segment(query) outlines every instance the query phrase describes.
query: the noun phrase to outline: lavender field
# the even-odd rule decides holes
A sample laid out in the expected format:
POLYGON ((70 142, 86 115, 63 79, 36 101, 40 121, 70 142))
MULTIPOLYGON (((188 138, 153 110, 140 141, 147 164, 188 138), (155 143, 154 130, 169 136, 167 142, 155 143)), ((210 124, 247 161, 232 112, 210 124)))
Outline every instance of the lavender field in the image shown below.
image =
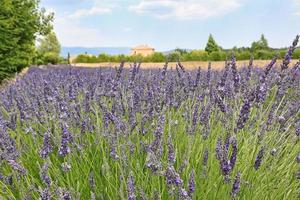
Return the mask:
POLYGON ((0 199, 129 199, 279 199, 300 199, 300 83, 300 61, 293 65, 289 63, 299 37, 297 37, 288 51, 283 62, 276 62, 276 57, 266 66, 253 66, 253 60, 246 66, 237 66, 234 55, 224 63, 224 69, 220 71, 211 70, 210 66, 194 71, 187 71, 179 62, 176 69, 169 69, 167 63, 159 69, 141 69, 138 63, 132 64, 131 69, 124 69, 122 62, 118 68, 76 68, 67 66, 51 67, 44 69, 33 67, 21 78, 0 93, 0 199))

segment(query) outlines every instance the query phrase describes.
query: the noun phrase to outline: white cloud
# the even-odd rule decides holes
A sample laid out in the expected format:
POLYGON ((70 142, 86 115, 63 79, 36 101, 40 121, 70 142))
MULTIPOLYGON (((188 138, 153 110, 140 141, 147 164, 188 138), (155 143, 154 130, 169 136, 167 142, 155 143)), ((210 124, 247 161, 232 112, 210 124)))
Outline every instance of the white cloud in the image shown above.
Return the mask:
MULTIPOLYGON (((83 17, 90 16, 100 15, 112 13, 114 9, 116 9, 118 6, 118 1, 116 0, 89 0, 91 6, 87 8, 84 8, 76 10, 71 14, 68 17, 72 19, 78 19, 83 17)), ((83 1, 88 1, 86 0, 80 0, 83 1)))
POLYGON ((69 15, 69 18, 74 19, 80 18, 86 16, 92 15, 96 15, 107 14, 112 12, 112 9, 108 7, 100 7, 94 6, 89 9, 82 9, 76 10, 73 14, 69 15))
POLYGON ((238 9, 241 5, 242 0, 142 0, 137 4, 129 6, 129 10, 139 14, 146 14, 154 16, 161 19, 170 18, 174 18, 182 20, 199 19, 204 19, 217 16, 223 15, 238 9))

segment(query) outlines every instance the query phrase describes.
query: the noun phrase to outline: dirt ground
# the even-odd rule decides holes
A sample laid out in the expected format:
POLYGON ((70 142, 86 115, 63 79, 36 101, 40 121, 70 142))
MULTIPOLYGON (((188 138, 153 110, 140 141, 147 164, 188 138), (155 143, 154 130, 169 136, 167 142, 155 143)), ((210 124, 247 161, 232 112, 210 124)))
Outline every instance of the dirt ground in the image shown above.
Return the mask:
MULTIPOLYGON (((208 62, 202 61, 191 61, 187 62, 182 62, 182 64, 185 68, 189 70, 198 69, 199 65, 202 69, 206 69, 208 65, 208 62)), ((78 63, 74 64, 74 63, 71 65, 78 67, 112 67, 119 66, 119 63, 112 63, 107 62, 103 63, 78 63)), ((163 67, 165 63, 142 63, 140 67, 144 69, 157 68, 161 68, 163 67)), ((224 61, 214 61, 216 62, 212 62, 211 61, 212 69, 216 70, 220 70, 224 68, 224 61)), ((270 61, 271 60, 254 60, 254 66, 258 66, 263 67, 267 65, 270 61)), ((249 61, 237 61, 237 66, 240 67, 246 66, 248 65, 249 61)), ((175 69, 177 63, 175 62, 170 62, 168 65, 169 68, 171 68, 175 69)), ((132 63, 125 63, 125 68, 129 68, 132 63)), ((292 60, 290 66, 291 66, 297 62, 299 60, 292 60)), ((282 60, 278 60, 277 62, 277 66, 279 66, 282 62, 282 60)))

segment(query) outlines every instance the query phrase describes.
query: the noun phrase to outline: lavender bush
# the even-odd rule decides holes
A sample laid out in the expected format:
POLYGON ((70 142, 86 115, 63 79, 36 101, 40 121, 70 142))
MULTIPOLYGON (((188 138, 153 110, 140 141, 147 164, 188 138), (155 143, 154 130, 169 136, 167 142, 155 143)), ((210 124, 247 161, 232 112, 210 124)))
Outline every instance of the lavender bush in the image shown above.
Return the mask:
POLYGON ((177 69, 168 69, 168 63, 160 69, 141 69, 139 63, 134 63, 130 69, 124 69, 124 63, 115 68, 74 68, 66 66, 42 68, 31 67, 28 73, 0 93, 0 198, 5 199, 298 199, 300 184, 299 176, 300 168, 300 140, 299 136, 300 78, 299 62, 292 67, 290 60, 298 41, 298 36, 280 64, 275 58, 266 66, 255 66, 255 61, 250 60, 249 66, 237 66, 234 55, 226 62, 224 70, 212 71, 210 63, 207 70, 188 71, 179 61, 177 69))

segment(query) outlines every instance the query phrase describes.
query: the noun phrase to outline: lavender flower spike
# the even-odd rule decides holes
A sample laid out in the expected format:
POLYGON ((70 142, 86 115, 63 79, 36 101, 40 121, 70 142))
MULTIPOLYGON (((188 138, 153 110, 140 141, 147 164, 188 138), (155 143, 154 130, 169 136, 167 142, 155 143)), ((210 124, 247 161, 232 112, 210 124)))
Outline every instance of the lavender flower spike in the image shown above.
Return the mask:
POLYGON ((189 188, 188 193, 188 194, 191 198, 193 197, 193 193, 195 192, 196 183, 195 182, 195 172, 193 169, 192 172, 191 172, 188 184, 188 190, 189 188))
POLYGON ((50 186, 52 181, 51 180, 51 179, 48 175, 48 170, 49 166, 48 163, 45 163, 42 168, 40 174, 40 176, 42 180, 48 187, 50 186))
POLYGON ((65 125, 63 126, 62 137, 61 142, 61 146, 59 150, 59 155, 63 157, 64 157, 68 154, 70 153, 70 149, 68 145, 69 142, 73 139, 71 133, 67 130, 67 126, 65 125))
POLYGON ((14 160, 8 160, 9 165, 15 170, 19 172, 23 175, 27 173, 27 170, 22 166, 14 160))
POLYGON ((40 192, 40 200, 51 200, 51 194, 48 188, 45 189, 40 192))
POLYGON ((232 143, 232 154, 230 160, 230 165, 231 169, 233 169, 235 165, 237 154, 238 151, 237 146, 237 141, 235 137, 231 143, 232 143))
POLYGON ((293 53, 295 50, 299 40, 299 35, 297 35, 292 44, 292 46, 290 46, 284 58, 283 62, 281 66, 282 71, 283 70, 288 68, 288 63, 289 65, 290 61, 292 58, 293 53))
POLYGON ((40 154, 41 158, 45 159, 52 151, 53 149, 53 147, 51 143, 50 133, 48 132, 47 131, 44 135, 43 144, 43 146, 41 150, 40 149, 40 154))
POLYGON ((238 192, 239 192, 240 188, 240 179, 241 175, 240 172, 238 172, 235 178, 232 189, 231 194, 231 199, 234 199, 238 192))
POLYGON ((258 170, 261 165, 264 154, 264 148, 260 148, 262 149, 259 151, 257 156, 255 162, 254 166, 255 170, 258 170))
POLYGON ((206 166, 207 166, 208 159, 209 153, 208 149, 206 147, 205 149, 203 159, 203 165, 206 166))
POLYGON ((134 200, 136 199, 135 190, 135 185, 133 175, 131 171, 130 174, 128 178, 127 185, 128 200, 134 200))
POLYGON ((192 199, 188 194, 188 193, 184 188, 180 188, 179 191, 179 195, 180 199, 185 200, 192 200, 192 199))
POLYGON ((168 161, 170 165, 174 165, 176 160, 176 157, 173 144, 172 141, 172 137, 170 132, 168 139, 168 145, 167 143, 168 148, 168 161))
POLYGON ((167 184, 170 185, 180 186, 183 182, 183 181, 180 177, 180 176, 176 171, 173 166, 169 166, 166 171, 164 175, 166 178, 167 184))

